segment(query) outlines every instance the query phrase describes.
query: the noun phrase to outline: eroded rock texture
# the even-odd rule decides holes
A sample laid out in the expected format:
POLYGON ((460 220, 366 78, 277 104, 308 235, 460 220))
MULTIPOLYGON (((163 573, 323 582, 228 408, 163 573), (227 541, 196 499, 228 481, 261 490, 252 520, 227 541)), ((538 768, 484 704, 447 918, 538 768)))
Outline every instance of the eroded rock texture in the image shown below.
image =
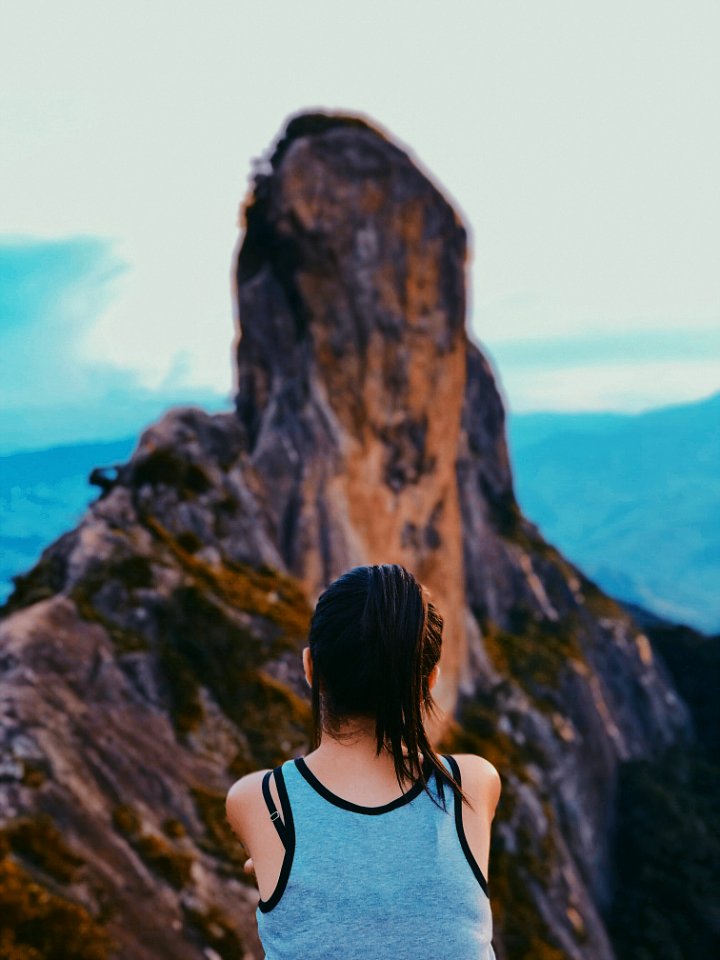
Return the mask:
POLYGON ((693 740, 692 718, 648 639, 631 617, 545 541, 516 505, 505 438, 503 407, 489 364, 465 329, 465 231, 456 213, 407 154, 361 120, 305 114, 291 121, 246 206, 246 231, 236 267, 240 324, 236 410, 211 416, 193 407, 175 409, 144 431, 129 462, 95 472, 103 491, 76 527, 47 548, 35 569, 18 578, 1 626, 2 781, 0 791, 6 882, 16 884, 18 915, 29 909, 33 882, 50 891, 49 911, 67 897, 83 922, 55 910, 44 929, 84 929, 76 957, 261 957, 253 916, 258 893, 240 870, 243 854, 224 820, 224 795, 236 776, 306 751, 310 708, 299 662, 312 606, 323 586, 353 564, 403 562, 430 588, 447 624, 439 700, 448 722, 434 731, 439 748, 486 755, 501 771, 505 793, 495 820, 490 873, 498 957, 611 959, 615 955, 602 919, 613 894, 613 803, 618 766, 632 757, 660 757, 665 745, 693 740), (101 938, 107 931, 118 945, 114 955, 101 938), (52 859, 37 853, 49 835, 52 859))
POLYGON ((250 468, 265 496, 264 509, 284 563, 313 597, 341 571, 360 563, 383 562, 390 556, 409 567, 429 588, 446 615, 447 651, 437 699, 451 709, 465 652, 461 522, 455 468, 465 381, 466 353, 464 276, 466 235, 453 209, 403 152, 364 125, 319 125, 317 135, 294 138, 292 127, 276 154, 273 172, 258 183, 255 201, 247 212, 247 232, 238 262, 238 294, 242 333, 238 349, 237 412, 248 433, 250 468))

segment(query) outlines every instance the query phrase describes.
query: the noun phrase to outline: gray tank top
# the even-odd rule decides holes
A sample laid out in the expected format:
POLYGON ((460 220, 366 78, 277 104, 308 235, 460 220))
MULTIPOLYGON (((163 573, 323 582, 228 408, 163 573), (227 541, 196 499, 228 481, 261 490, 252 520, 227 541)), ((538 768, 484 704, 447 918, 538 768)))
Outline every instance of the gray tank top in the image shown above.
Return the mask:
MULTIPOLYGON (((331 793, 310 771, 303 758, 293 758, 273 770, 281 807, 278 812, 269 789, 270 770, 263 779, 263 791, 270 814, 285 846, 285 856, 276 888, 267 900, 260 899, 256 913, 258 930, 267 960, 433 960, 448 956, 462 960, 494 960, 492 915, 487 881, 473 856, 463 828, 462 811, 449 784, 443 784, 426 760, 425 777, 433 773, 428 786, 447 808, 438 807, 418 783, 392 802, 376 807, 361 806, 331 793)), ((444 765, 461 784, 459 767, 454 757, 442 755, 444 765)))

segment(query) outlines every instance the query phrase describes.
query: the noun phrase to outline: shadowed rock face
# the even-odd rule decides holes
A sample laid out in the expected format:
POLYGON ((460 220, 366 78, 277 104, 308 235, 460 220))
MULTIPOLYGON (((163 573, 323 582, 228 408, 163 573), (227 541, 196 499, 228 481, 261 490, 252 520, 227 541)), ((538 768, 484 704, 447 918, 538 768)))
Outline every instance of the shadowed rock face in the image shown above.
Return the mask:
MULTIPOLYGON (((173 409, 141 434, 136 450, 74 528, 48 547, 34 569, 19 577, 0 624, 0 747, 0 857, 30 903, 33 882, 71 899, 84 911, 87 946, 76 950, 78 960, 105 956, 89 942, 107 926, 127 960, 198 957, 209 946, 221 957, 262 956, 253 921, 257 892, 241 871, 242 854, 224 819, 224 795, 236 777, 306 751, 311 713, 300 658, 314 601, 329 581, 356 563, 402 562, 428 586, 445 620, 442 679, 435 691, 448 723, 432 732, 439 750, 481 753, 498 767, 505 787, 494 828, 490 873, 498 957, 613 959, 602 916, 614 890, 611 840, 618 765, 633 758, 659 758, 667 744, 693 741, 691 716, 647 637, 629 615, 548 544, 515 503, 502 404, 489 363, 465 332, 465 231, 453 209, 407 155, 361 120, 310 114, 291 121, 246 205, 246 231, 236 267, 239 322, 236 410, 211 416, 196 408, 173 409), (36 855, 51 834, 40 814, 51 816, 69 847, 49 863, 36 855)), ((64 936, 57 917, 45 927, 64 936)))

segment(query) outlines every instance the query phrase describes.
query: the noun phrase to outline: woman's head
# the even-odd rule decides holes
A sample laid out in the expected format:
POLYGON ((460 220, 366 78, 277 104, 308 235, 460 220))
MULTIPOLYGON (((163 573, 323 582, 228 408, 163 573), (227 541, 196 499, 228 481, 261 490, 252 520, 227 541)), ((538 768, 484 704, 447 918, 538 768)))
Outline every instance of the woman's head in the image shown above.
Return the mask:
POLYGON ((431 600, 429 593, 406 568, 398 564, 355 566, 331 583, 319 597, 312 618, 303 661, 312 690, 313 726, 313 749, 318 746, 323 733, 337 739, 353 736, 340 730, 353 724, 374 725, 377 755, 386 750, 393 755, 398 780, 423 778, 419 756, 431 757, 434 766, 446 773, 427 738, 424 719, 438 709, 430 692, 438 675, 442 644, 443 619, 431 600))

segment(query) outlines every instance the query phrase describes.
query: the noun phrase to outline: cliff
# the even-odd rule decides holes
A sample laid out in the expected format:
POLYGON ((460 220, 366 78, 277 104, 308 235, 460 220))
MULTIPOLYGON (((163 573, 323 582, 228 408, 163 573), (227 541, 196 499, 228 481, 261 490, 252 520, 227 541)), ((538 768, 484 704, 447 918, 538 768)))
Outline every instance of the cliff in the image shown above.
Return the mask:
POLYGON ((661 763, 667 749, 695 742, 693 718, 669 671, 636 621, 558 553, 521 514, 514 496, 501 400, 488 363, 465 329, 466 234, 458 215, 407 153, 357 118, 307 114, 291 120, 244 205, 244 235, 236 263, 239 322, 236 410, 210 415, 194 407, 174 409, 144 431, 129 461, 92 472, 101 493, 76 526, 49 546, 34 569, 18 577, 0 623, 2 898, 41 923, 41 957, 53 939, 73 937, 73 958, 262 957, 253 925, 257 892, 241 870, 244 855, 224 819, 224 795, 236 776, 306 751, 310 714, 300 658, 312 605, 325 584, 355 563, 396 561, 407 565, 429 587, 447 622, 438 699, 447 721, 433 732, 439 749, 483 753, 500 769, 505 790, 494 828, 490 873, 498 957, 614 959, 608 925, 616 889, 614 822, 620 769, 634 760, 661 763))

